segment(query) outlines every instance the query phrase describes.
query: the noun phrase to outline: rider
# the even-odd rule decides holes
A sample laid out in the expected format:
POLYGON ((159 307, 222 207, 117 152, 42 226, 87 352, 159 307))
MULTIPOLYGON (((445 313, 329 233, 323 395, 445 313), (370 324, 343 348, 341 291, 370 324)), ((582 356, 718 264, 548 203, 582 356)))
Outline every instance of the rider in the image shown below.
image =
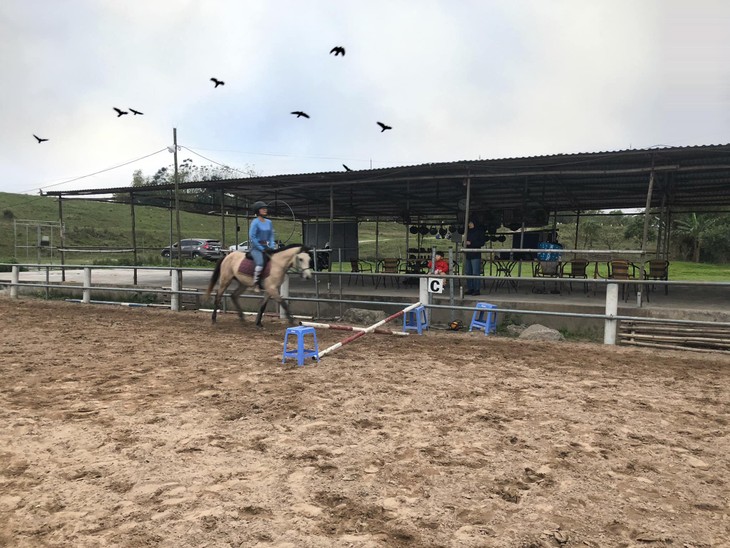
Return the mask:
POLYGON ((249 235, 249 240, 251 247, 250 253, 255 263, 253 283, 255 292, 259 290, 261 273, 264 267, 264 252, 276 249, 276 241, 275 234, 272 222, 267 218, 268 214, 267 204, 262 201, 258 201, 253 204, 252 209, 256 217, 250 224, 249 235))

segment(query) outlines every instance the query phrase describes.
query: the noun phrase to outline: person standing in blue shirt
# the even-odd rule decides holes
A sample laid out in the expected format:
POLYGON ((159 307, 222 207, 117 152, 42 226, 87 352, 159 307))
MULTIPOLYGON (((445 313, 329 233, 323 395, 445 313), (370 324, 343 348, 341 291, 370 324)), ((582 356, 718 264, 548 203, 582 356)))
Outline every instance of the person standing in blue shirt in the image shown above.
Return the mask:
MULTIPOLYGON (((464 274, 473 276, 482 275, 481 258, 481 253, 467 251, 470 249, 481 249, 485 244, 485 231, 483 227, 476 225, 473 221, 469 221, 466 236, 465 249, 465 263, 464 274)), ((467 279, 467 290, 464 295, 480 295, 480 286, 481 284, 479 279, 467 279)))
POLYGON ((253 282, 255 291, 258 292, 260 287, 260 276, 264 266, 264 252, 276 249, 276 240, 273 225, 271 220, 267 218, 268 214, 267 204, 262 201, 258 201, 253 204, 252 209, 256 217, 251 223, 249 230, 250 253, 255 263, 254 276, 253 282))

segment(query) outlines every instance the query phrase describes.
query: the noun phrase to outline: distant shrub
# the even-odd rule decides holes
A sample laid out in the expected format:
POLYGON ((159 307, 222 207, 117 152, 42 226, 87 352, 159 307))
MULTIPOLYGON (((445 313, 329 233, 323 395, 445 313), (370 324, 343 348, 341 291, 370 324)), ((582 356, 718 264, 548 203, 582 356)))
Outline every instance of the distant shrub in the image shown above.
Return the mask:
POLYGON ((3 212, 3 219, 10 221, 15 219, 15 215, 13 211, 10 209, 5 209, 3 212))

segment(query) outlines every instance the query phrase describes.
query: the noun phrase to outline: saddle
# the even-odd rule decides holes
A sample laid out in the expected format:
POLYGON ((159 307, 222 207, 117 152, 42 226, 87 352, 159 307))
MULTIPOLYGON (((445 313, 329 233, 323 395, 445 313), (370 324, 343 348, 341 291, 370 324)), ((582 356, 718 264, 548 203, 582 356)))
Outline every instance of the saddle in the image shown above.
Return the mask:
MULTIPOLYGON (((255 265, 254 261, 248 252, 247 252, 243 261, 239 264, 238 271, 239 273, 253 277, 254 273, 255 265)), ((260 280, 264 280, 270 274, 271 266, 268 253, 264 253, 264 267, 262 271, 260 276, 260 280)))

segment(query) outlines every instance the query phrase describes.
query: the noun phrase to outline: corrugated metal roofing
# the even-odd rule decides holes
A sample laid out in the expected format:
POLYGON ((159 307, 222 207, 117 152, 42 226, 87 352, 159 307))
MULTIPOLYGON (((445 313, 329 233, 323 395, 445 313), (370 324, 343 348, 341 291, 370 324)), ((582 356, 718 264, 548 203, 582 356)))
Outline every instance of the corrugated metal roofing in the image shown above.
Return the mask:
MULTIPOLYGON (((336 216, 340 218, 375 218, 418 221, 436 220, 457 221, 466 199, 466 180, 471 180, 470 211, 484 219, 516 219, 538 217, 549 211, 645 208, 651 171, 655 174, 651 206, 689 209, 701 207, 730 205, 730 144, 654 148, 480 160, 466 160, 352 171, 291 174, 182 184, 181 189, 204 188, 212 192, 223 191, 236 196, 243 212, 246 204, 260 199, 287 203, 299 218, 329 218, 331 192, 336 216)), ((126 187, 48 192, 55 196, 96 196, 134 192, 136 200, 152 192, 169 191, 173 185, 151 187, 126 187)), ((161 200, 160 205, 167 207, 169 200, 161 200)))

